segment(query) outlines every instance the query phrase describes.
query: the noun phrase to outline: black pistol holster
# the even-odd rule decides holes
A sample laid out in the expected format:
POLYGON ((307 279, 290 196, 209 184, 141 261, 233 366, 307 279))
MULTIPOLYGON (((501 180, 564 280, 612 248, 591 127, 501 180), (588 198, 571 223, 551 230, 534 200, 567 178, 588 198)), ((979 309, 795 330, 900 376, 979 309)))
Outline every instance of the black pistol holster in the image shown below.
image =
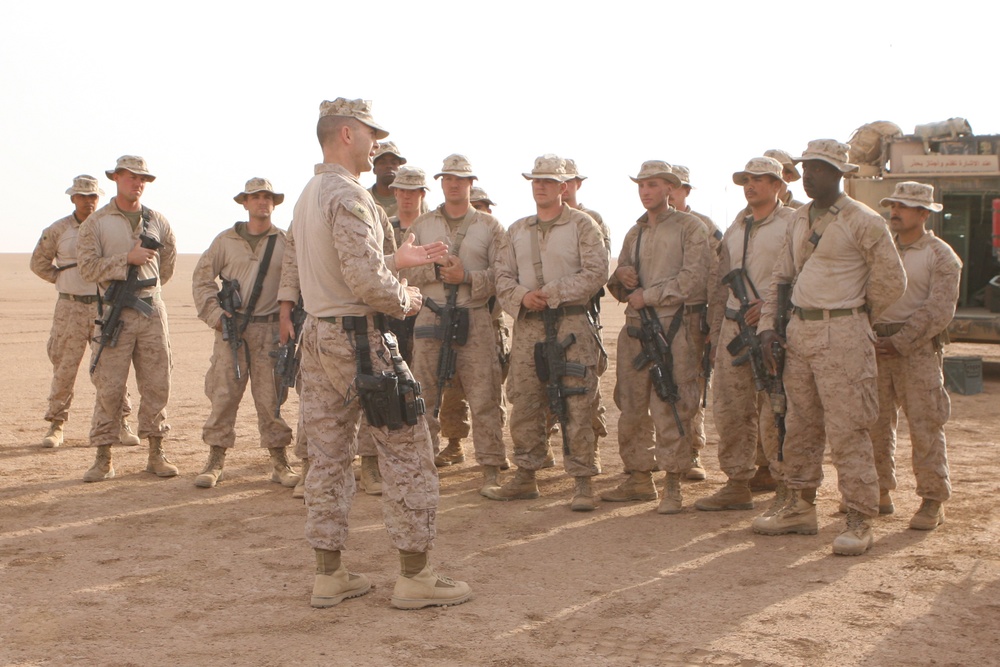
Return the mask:
POLYGON ((355 387, 366 420, 372 427, 386 427, 390 430, 397 430, 406 425, 415 425, 425 412, 424 400, 420 396, 420 385, 414 378, 399 352, 395 335, 387 331, 381 334, 393 365, 393 370, 374 373, 371 361, 371 351, 367 335, 368 320, 365 316, 343 318, 344 330, 354 333, 357 368, 355 387))

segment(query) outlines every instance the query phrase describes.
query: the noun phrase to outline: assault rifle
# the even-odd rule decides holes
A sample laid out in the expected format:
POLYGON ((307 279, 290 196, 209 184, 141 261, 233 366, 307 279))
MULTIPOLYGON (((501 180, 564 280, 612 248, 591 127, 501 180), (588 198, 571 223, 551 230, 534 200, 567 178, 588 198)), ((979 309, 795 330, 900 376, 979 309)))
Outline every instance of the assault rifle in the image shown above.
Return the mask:
POLYGON ((223 315, 221 319, 223 340, 229 343, 233 356, 235 380, 241 380, 242 376, 239 360, 239 351, 243 344, 240 329, 237 318, 237 311, 242 305, 242 300, 240 294, 240 285, 238 280, 221 278, 222 287, 218 294, 219 305, 229 316, 223 315))
POLYGON ((566 400, 569 396, 585 394, 587 390, 582 387, 564 387, 561 379, 566 376, 586 377, 586 367, 582 364, 566 361, 565 350, 576 342, 575 334, 571 333, 561 341, 558 340, 558 326, 560 315, 559 310, 546 307, 541 313, 545 330, 545 340, 535 344, 534 353, 537 378, 546 383, 546 392, 549 412, 559 424, 563 443, 563 455, 570 456, 570 441, 568 433, 569 418, 566 400))
POLYGON ((431 299, 426 299, 425 304, 439 319, 440 324, 415 327, 414 332, 415 338, 436 338, 441 340, 437 369, 437 395, 433 414, 436 419, 440 411, 444 386, 449 386, 456 371, 457 352, 456 347, 467 343, 469 328, 469 309, 457 307, 458 285, 446 285, 447 297, 445 306, 440 306, 431 299))
POLYGON ((702 359, 702 375, 704 379, 704 383, 702 401, 702 408, 707 407, 707 403, 708 391, 711 380, 713 369, 711 361, 711 352, 712 346, 711 339, 707 336, 710 332, 710 325, 708 319, 708 311, 707 306, 701 311, 700 320, 700 331, 706 338, 702 359))
POLYGON ((769 393, 771 406, 776 426, 778 443, 778 461, 783 461, 783 445, 786 433, 785 424, 785 417, 787 409, 787 404, 783 381, 783 372, 785 361, 785 350, 781 343, 786 339, 787 328, 791 303, 791 285, 786 283, 777 284, 777 312, 775 320, 775 332, 782 340, 772 343, 771 350, 775 362, 776 372, 775 376, 772 380, 769 393))
MULTIPOLYGON (((140 290, 157 285, 158 278, 154 277, 143 280, 138 279, 139 265, 129 265, 125 281, 117 280, 111 282, 102 299, 103 303, 110 305, 106 312, 102 314, 102 318, 95 321, 100 327, 101 333, 93 339, 98 345, 96 352, 90 366, 90 374, 94 373, 104 349, 108 346, 116 347, 124 322, 120 319, 124 308, 132 308, 148 318, 153 312, 153 306, 136 295, 140 290)), ((159 240, 140 233, 140 247, 153 250, 159 250, 164 247, 159 240)))
POLYGON ((754 382, 757 391, 763 391, 768 388, 769 380, 769 373, 764 363, 763 350, 755 327, 746 323, 746 314, 751 307, 743 277, 743 269, 735 269, 722 278, 722 283, 730 288, 741 304, 736 314, 736 321, 740 331, 730 342, 727 346, 727 350, 731 356, 735 357, 731 363, 735 366, 740 366, 745 364, 749 361, 754 382))
MULTIPOLYGON (((639 309, 641 324, 640 328, 628 327, 628 335, 639 339, 642 349, 640 353, 633 361, 634 370, 640 370, 648 366, 654 390, 659 398, 670 405, 677 427, 679 435, 683 437, 686 433, 676 406, 680 399, 678 387, 673 376, 673 359, 671 345, 664 331, 654 308, 648 306, 639 309)), ((682 305, 678 310, 671 325, 671 338, 675 335, 683 315, 682 305)))
POLYGON ((287 398, 288 390, 296 384, 299 372, 301 357, 301 340, 303 325, 306 316, 301 298, 293 308, 291 314, 291 319, 293 326, 293 333, 287 342, 268 354, 276 359, 273 372, 277 401, 275 413, 275 418, 280 417, 281 407, 287 398))

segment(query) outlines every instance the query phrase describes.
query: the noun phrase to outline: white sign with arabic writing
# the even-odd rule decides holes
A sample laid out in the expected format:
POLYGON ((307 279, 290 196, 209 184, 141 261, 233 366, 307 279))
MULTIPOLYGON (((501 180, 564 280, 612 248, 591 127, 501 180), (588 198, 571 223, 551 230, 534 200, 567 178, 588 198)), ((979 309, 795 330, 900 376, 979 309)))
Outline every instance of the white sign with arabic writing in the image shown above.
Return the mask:
POLYGON ((1000 172, 1000 160, 997 155, 902 155, 903 171, 907 173, 989 173, 1000 172))

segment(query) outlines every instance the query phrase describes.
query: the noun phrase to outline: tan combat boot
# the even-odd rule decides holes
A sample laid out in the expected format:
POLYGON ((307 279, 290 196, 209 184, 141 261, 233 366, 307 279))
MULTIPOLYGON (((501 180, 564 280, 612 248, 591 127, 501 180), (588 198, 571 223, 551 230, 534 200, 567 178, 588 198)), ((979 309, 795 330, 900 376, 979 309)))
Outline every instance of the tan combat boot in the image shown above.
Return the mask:
POLYGON ((285 447, 269 448, 270 458, 273 466, 272 470, 271 481, 282 485, 287 488, 293 488, 300 482, 300 476, 291 468, 287 459, 285 447))
POLYGON ((675 514, 682 512, 682 500, 680 484, 681 473, 668 473, 665 480, 662 500, 657 509, 658 514, 675 514))
POLYGON ((302 458, 302 469, 299 481, 292 491, 292 498, 299 499, 304 499, 305 483, 309 468, 309 458, 302 458))
POLYGON ((194 482, 195 486, 202 488, 213 488, 217 483, 223 479, 223 467, 227 451, 226 448, 219 446, 211 446, 209 459, 201 474, 197 476, 194 482))
POLYGON ((752 524, 752 528, 755 533, 767 535, 778 535, 791 533, 806 534, 812 535, 818 532, 816 509, 814 502, 814 490, 806 489, 801 490, 789 489, 787 501, 783 507, 775 513, 770 515, 766 514, 756 518, 752 524), (812 495, 812 502, 807 498, 812 495))
POLYGON ((945 513, 941 502, 924 498, 919 509, 911 519, 909 523, 909 528, 917 530, 932 530, 945 521, 945 513))
POLYGON ((443 606, 460 604, 470 600, 472 593, 471 589, 466 582, 453 580, 435 573, 429 564, 417 574, 412 576, 400 575, 396 582, 391 599, 391 605, 396 608, 403 609, 418 609, 430 606, 443 606))
POLYGON ((53 420, 47 433, 44 437, 41 444, 45 448, 55 448, 60 446, 64 443, 63 420, 53 420))
POLYGON ((449 438, 447 447, 437 455, 434 462, 436 467, 444 467, 461 463, 465 461, 465 456, 461 438, 449 438))
POLYGON ((550 447, 547 450, 546 456, 541 465, 541 469, 553 468, 555 465, 555 460, 554 455, 550 447))
POLYGON ((500 487, 499 480, 499 466, 484 465, 482 468, 483 476, 483 484, 480 490, 480 494, 487 498, 487 491, 493 489, 497 489, 500 487))
POLYGON ((691 467, 686 471, 685 476, 686 480, 698 481, 705 480, 707 476, 706 471, 702 465, 698 454, 694 454, 691 463, 691 467))
POLYGON ((361 485, 367 495, 382 495, 382 480, 379 469, 377 456, 361 456, 361 485))
POLYGON ((629 473, 628 479, 614 489, 605 492, 600 495, 602 500, 610 502, 645 501, 654 501, 659 498, 652 477, 652 471, 638 471, 629 473))
POLYGON ((571 502, 571 511, 593 511, 595 507, 594 497, 591 477, 575 477, 575 492, 571 502))
POLYGON ((148 437, 149 449, 147 465, 145 471, 156 474, 159 477, 171 477, 178 475, 178 468, 171 463, 164 453, 162 445, 162 437, 155 436, 148 437))
POLYGON ((754 510, 753 496, 749 486, 749 480, 739 480, 729 479, 725 485, 715 493, 710 496, 702 498, 695 502, 696 509, 704 511, 743 510, 754 510))
POLYGON ((113 478, 115 474, 111 458, 111 445, 103 445, 97 447, 95 462, 83 477, 83 482, 94 482, 101 481, 113 478))
POLYGON ((771 491, 777 489, 777 483, 771 474, 768 466, 758 466, 756 471, 749 483, 749 487, 752 492, 771 491))
POLYGON ((769 508, 764 512, 763 517, 767 517, 775 515, 778 512, 787 504, 789 497, 789 491, 784 482, 778 481, 776 484, 775 495, 769 508))
POLYGON ((522 468, 517 468, 514 477, 502 486, 483 490, 482 495, 490 499, 502 501, 532 499, 540 497, 535 476, 535 471, 522 468))
POLYGON ((864 554, 873 544, 873 537, 870 519, 856 510, 848 509, 846 521, 846 528, 834 541, 832 546, 833 554, 855 556, 864 554))
POLYGON ((371 588, 371 583, 366 576, 348 572, 347 568, 341 564, 340 551, 331 551, 323 549, 315 549, 317 564, 316 573, 311 600, 311 606, 315 608, 326 608, 334 606, 346 599, 358 597, 368 592, 371 588))
POLYGON ((132 431, 129 423, 125 417, 122 417, 121 422, 119 438, 120 444, 124 446, 138 446, 141 442, 139 437, 132 431))

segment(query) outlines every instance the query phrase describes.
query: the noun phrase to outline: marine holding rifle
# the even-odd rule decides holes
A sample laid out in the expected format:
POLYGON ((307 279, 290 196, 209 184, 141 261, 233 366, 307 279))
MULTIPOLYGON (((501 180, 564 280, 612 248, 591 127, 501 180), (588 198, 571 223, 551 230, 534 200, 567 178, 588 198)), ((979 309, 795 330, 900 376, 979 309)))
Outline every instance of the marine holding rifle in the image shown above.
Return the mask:
POLYGON ((473 441, 477 462, 482 466, 483 478, 482 493, 499 486, 499 470, 505 461, 504 444, 502 439, 501 370, 496 348, 494 321, 487 302, 495 295, 494 263, 505 231, 497 219, 472 207, 470 202, 471 188, 476 177, 468 158, 455 154, 445 158, 442 169, 434 178, 441 180, 444 204, 420 216, 409 229, 417 246, 444 240, 450 252, 436 263, 402 270, 400 276, 422 291, 424 302, 414 324, 413 371, 423 390, 427 404, 426 419, 436 453, 440 450, 440 409, 446 387, 461 387, 471 411, 473 441))
POLYGON ((711 263, 709 233, 699 218, 669 206, 668 197, 682 183, 666 161, 646 161, 633 181, 637 183, 640 200, 646 211, 626 234, 615 273, 608 282, 609 291, 618 301, 626 303, 626 326, 619 332, 614 400, 621 411, 618 429, 619 451, 629 476, 622 484, 600 496, 607 501, 649 501, 658 499, 652 476, 654 470, 666 470, 663 497, 657 511, 663 514, 678 514, 683 507, 679 480, 692 466, 691 423, 701 398, 698 383, 700 360, 684 318, 701 316, 699 312, 686 313, 684 303, 699 291, 704 292, 711 263), (643 426, 651 415, 656 436, 643 426))
POLYGON ((278 395, 274 374, 279 344, 279 306, 277 297, 283 258, 286 248, 285 233, 273 225, 271 219, 274 208, 284 200, 284 194, 274 192, 270 181, 253 177, 233 199, 248 211, 248 222, 238 222, 218 235, 198 261, 192 277, 193 295, 199 318, 216 331, 211 364, 205 379, 205 391, 211 403, 211 411, 202 431, 202 439, 210 448, 208 463, 194 481, 197 487, 212 488, 221 480, 227 451, 235 445, 235 423, 240 403, 249 382, 256 412, 261 447, 269 451, 272 467, 271 481, 294 488, 300 479, 289 465, 286 453, 293 432, 278 411, 278 395))
POLYGON ((539 496, 535 472, 543 467, 548 452, 546 418, 549 411, 561 426, 564 469, 576 482, 571 507, 575 512, 595 509, 591 478, 600 471, 595 458, 596 436, 592 414, 601 352, 596 330, 587 315, 588 303, 607 279, 609 257, 600 228, 590 216, 565 204, 562 199, 567 173, 565 160, 552 154, 537 157, 531 172, 521 174, 530 181, 537 212, 514 223, 504 236, 496 266, 497 296, 504 310, 514 319, 510 372, 508 389, 511 406, 510 426, 517 472, 504 486, 486 490, 485 496, 497 500, 533 499, 539 496))
POLYGON ((130 367, 134 364, 136 382, 140 396, 138 415, 138 436, 148 439, 149 449, 146 471, 161 477, 172 477, 179 471, 165 456, 162 443, 169 429, 165 410, 169 397, 171 361, 166 310, 160 295, 161 286, 173 276, 176 257, 175 237, 165 216, 140 204, 145 185, 155 179, 142 157, 125 155, 119 158, 115 168, 104 173, 117 184, 115 199, 89 216, 80 228, 77 249, 80 274, 83 280, 96 282, 104 294, 91 362, 91 377, 96 389, 95 407, 90 434, 90 444, 97 448, 94 465, 84 474, 84 482, 95 482, 115 477, 110 447, 120 442, 121 412, 130 367))

